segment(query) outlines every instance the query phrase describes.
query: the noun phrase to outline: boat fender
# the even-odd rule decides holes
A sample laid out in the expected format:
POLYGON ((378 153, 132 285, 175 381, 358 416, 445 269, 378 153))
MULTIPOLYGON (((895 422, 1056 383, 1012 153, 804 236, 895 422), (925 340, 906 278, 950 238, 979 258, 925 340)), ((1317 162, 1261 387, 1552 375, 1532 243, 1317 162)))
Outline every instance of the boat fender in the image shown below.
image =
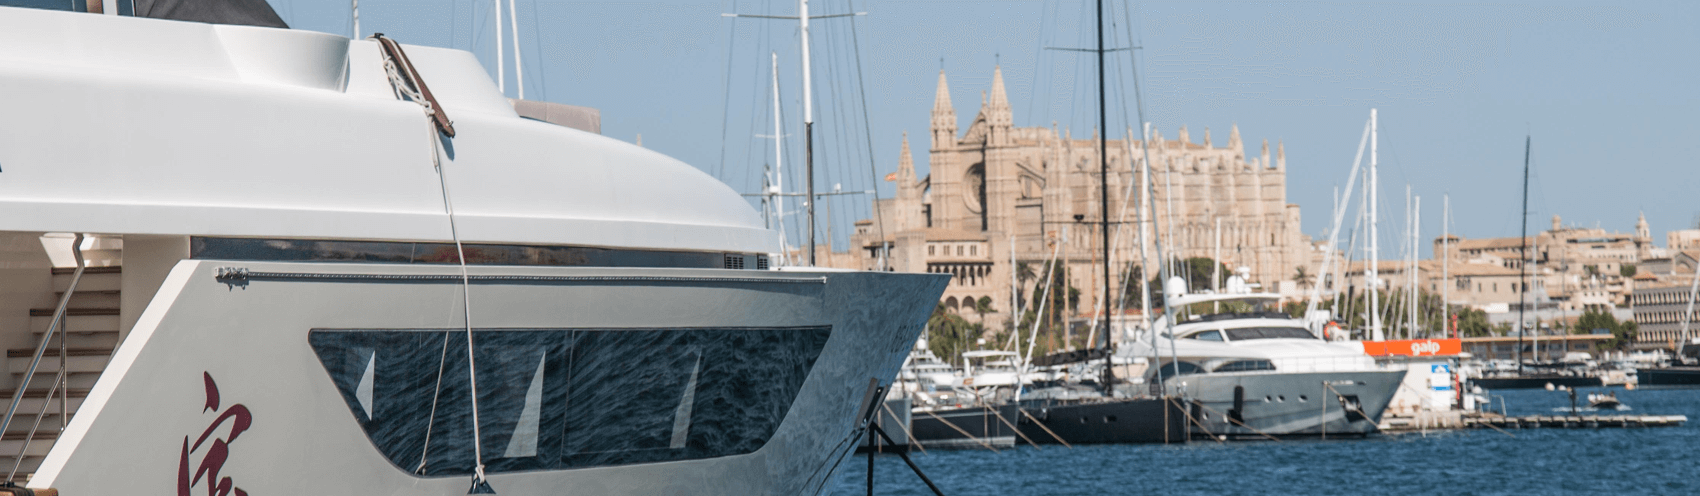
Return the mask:
POLYGON ((1243 424, 1244 420, 1242 414, 1245 401, 1245 392, 1244 387, 1236 384, 1233 394, 1233 408, 1228 411, 1226 415, 1235 422, 1243 424))
POLYGON ((58 490, 50 488, 41 488, 33 489, 21 487, 0 487, 0 496, 58 496, 58 490))

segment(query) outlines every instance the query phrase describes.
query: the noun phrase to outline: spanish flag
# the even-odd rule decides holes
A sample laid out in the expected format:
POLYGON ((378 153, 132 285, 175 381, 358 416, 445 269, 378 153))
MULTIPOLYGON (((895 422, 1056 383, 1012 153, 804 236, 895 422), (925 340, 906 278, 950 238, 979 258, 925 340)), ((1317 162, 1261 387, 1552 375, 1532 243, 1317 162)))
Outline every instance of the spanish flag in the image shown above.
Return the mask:
POLYGON ((885 181, 890 182, 895 182, 897 176, 895 172, 892 172, 885 176, 885 181))

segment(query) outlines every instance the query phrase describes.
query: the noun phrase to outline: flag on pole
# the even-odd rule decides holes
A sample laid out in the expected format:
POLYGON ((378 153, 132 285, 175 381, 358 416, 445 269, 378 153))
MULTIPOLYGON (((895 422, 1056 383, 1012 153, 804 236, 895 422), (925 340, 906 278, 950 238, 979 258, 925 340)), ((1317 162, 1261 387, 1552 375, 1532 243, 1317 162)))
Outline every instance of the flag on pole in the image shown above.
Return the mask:
POLYGON ((893 172, 892 173, 888 173, 888 175, 886 175, 884 180, 888 182, 895 182, 896 180, 896 174, 897 173, 893 172))

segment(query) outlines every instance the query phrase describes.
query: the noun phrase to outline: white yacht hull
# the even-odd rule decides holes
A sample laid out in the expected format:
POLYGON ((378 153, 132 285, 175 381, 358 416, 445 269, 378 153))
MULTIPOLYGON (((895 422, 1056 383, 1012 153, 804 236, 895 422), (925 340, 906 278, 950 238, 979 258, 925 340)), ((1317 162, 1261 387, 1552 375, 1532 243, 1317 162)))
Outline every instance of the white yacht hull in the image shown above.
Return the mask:
MULTIPOLYGON (((841 457, 859 441, 850 439, 872 384, 888 387, 948 278, 925 274, 574 267, 472 267, 470 289, 483 458, 490 485, 499 494, 818 494, 841 457), (821 331, 814 358, 788 361, 790 369, 760 368, 797 357, 729 356, 712 351, 724 343, 686 344, 695 332, 752 332, 782 340, 796 332, 821 331), (673 332, 678 345, 626 361, 584 350, 585 336, 629 336, 634 332, 673 332), (643 397, 681 398, 671 390, 651 392, 655 381, 642 375, 655 360, 695 363, 682 399, 668 399, 659 410, 607 416, 607 411, 643 404, 643 397), (790 402, 757 388, 723 387, 713 398, 710 381, 735 381, 739 366, 752 363, 758 380, 793 374, 798 385, 790 402), (736 433, 738 418, 773 418, 771 433, 736 433), (550 344, 557 351, 532 352, 527 338, 571 335, 575 341, 550 344), (590 439, 633 426, 660 425, 660 433, 631 427, 631 438, 590 439), (575 412, 604 411, 600 425, 585 425, 575 412), (588 381, 591 359, 604 361, 602 381, 588 381), (629 419, 644 415, 663 419, 650 425, 629 419), (742 436, 742 445, 715 439, 742 436)), ((471 477, 471 422, 453 412, 455 386, 466 381, 461 285, 458 266, 189 260, 176 265, 28 486, 58 488, 62 494, 197 494, 210 488, 239 490, 230 494, 467 495, 471 477), (384 399, 396 393, 443 402, 440 416, 432 406, 429 427, 397 434, 370 430, 395 412, 420 412, 425 402, 384 399), (376 439, 430 433, 428 475, 416 475, 413 460, 386 451, 376 439), (336 347, 371 336, 425 337, 426 349, 336 347), (389 370, 441 370, 445 379, 399 378, 389 370), (220 277, 221 268, 245 268, 247 276, 220 277), (399 360, 379 355, 401 351, 424 360, 399 360)))
POLYGON ((1168 390, 1195 402, 1194 417, 1208 435, 1236 437, 1343 435, 1362 435, 1375 432, 1382 415, 1397 391, 1407 370, 1388 370, 1284 373, 1238 373, 1187 375, 1168 379, 1168 390), (1348 413, 1345 403, 1356 404, 1358 415, 1348 413), (1239 402, 1235 400, 1236 387, 1241 389, 1239 402), (1229 419, 1237 408, 1238 418, 1229 419))

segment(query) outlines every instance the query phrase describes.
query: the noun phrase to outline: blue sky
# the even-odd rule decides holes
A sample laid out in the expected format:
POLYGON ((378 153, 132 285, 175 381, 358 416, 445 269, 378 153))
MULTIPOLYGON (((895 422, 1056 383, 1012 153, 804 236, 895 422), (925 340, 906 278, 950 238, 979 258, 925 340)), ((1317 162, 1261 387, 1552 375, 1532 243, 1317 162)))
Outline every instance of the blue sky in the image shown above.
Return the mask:
MULTIPOLYGON (((1423 197, 1423 240, 1439 235, 1441 194, 1452 195, 1453 232, 1469 237, 1517 235, 1524 135, 1534 136, 1531 228, 1542 229, 1555 213, 1571 224, 1628 232, 1644 210, 1660 245, 1664 231, 1692 226, 1700 215, 1700 174, 1692 163, 1699 147, 1700 7, 1691 2, 1353 2, 1165 1, 1109 4, 1111 46, 1140 45, 1141 50, 1112 55, 1110 129, 1134 126, 1129 57, 1138 57, 1148 118, 1171 139, 1183 123, 1198 142, 1208 126, 1219 144, 1237 122, 1252 154, 1261 139, 1286 142, 1289 202, 1302 205, 1304 232, 1319 237, 1328 227, 1332 190, 1344 182, 1370 107, 1380 109, 1383 246, 1400 246, 1405 184, 1423 197)), ((610 1, 517 0, 528 98, 600 108, 605 135, 631 142, 641 133, 645 145, 707 170, 742 192, 759 189, 763 163, 772 160, 770 135, 769 52, 779 56, 788 168, 800 160, 800 80, 794 22, 723 18, 723 12, 795 15, 795 1, 610 1)), ((812 13, 868 12, 865 17, 816 20, 814 28, 818 185, 857 191, 877 182, 889 198, 891 184, 873 180, 895 169, 902 132, 910 132, 920 173, 926 174, 926 136, 938 70, 946 69, 962 128, 972 119, 995 64, 1003 67, 1018 126, 1058 125, 1082 137, 1095 126, 1095 69, 1089 56, 1041 48, 1088 46, 1092 4, 1085 2, 813 0, 812 13)), ((404 42, 473 50, 494 73, 493 25, 487 0, 366 0, 361 3, 362 31, 382 31, 404 42)), ((292 27, 345 34, 350 30, 347 1, 269 0, 292 27)), ((860 197, 841 197, 831 202, 838 238, 868 210, 860 197)))

